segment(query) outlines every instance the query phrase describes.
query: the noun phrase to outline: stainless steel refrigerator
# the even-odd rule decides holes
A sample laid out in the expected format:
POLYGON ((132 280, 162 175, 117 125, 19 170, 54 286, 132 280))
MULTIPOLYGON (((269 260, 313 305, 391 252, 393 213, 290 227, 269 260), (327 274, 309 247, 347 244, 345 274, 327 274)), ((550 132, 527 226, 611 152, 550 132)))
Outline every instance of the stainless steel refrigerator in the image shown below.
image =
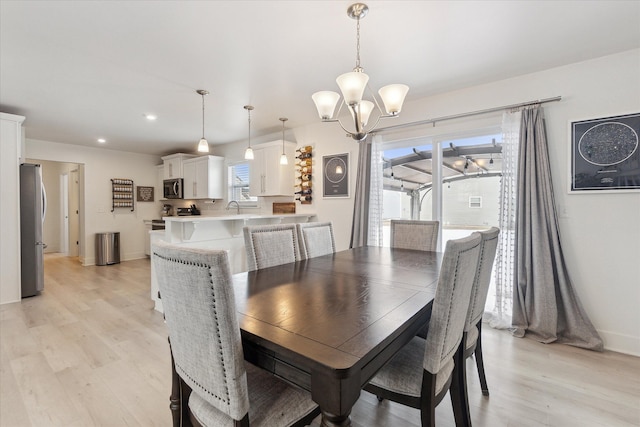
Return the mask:
POLYGON ((46 211, 46 193, 42 181, 41 165, 24 163, 20 168, 20 213, 21 235, 21 294, 23 298, 38 295, 44 288, 44 262, 43 252, 46 245, 42 242, 43 227, 46 211))

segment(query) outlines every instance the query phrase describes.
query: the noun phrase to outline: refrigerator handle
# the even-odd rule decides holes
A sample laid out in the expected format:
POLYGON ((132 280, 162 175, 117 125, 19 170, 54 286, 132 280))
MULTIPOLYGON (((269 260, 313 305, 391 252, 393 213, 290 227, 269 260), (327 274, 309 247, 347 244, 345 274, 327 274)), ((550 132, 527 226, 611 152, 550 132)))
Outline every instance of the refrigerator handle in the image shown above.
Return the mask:
POLYGON ((42 211, 42 223, 44 224, 45 219, 46 215, 47 207, 47 201, 46 190, 44 185, 43 183, 41 184, 42 190, 42 198, 43 204, 42 211))

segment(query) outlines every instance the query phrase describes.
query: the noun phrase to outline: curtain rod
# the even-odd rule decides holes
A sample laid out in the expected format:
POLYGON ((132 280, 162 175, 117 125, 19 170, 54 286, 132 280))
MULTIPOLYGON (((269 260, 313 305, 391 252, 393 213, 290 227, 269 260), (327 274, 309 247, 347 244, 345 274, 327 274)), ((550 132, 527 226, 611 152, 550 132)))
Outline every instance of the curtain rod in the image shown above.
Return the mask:
POLYGON ((559 101, 563 98, 560 95, 555 97, 542 99, 504 106, 475 111, 453 115, 445 116, 433 119, 429 119, 413 122, 392 126, 380 128, 371 132, 371 134, 375 134, 384 131, 399 129, 403 128, 428 124, 435 124, 438 122, 455 119, 501 111, 533 105, 559 101))

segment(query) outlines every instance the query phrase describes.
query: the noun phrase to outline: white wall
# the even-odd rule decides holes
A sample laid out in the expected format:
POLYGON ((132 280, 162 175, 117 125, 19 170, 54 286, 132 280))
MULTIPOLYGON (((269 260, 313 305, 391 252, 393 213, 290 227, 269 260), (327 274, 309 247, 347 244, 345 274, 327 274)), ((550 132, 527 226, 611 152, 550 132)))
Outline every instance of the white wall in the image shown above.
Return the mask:
POLYGON ((20 251, 19 170, 20 160, 23 156, 22 149, 22 122, 26 119, 23 117, 4 113, 0 113, 0 178, 0 227, 2 234, 0 241, 0 304, 19 301, 21 297, 20 279, 21 275, 20 268, 20 251))
POLYGON ((128 208, 118 208, 111 213, 111 178, 125 178, 134 180, 135 186, 155 186, 157 177, 156 165, 162 162, 160 157, 105 149, 84 147, 60 143, 26 139, 26 158, 83 164, 84 168, 84 186, 81 185, 81 210, 84 204, 84 239, 81 244, 81 260, 85 266, 95 264, 95 233, 120 231, 121 261, 145 257, 144 246, 146 229, 143 220, 148 219, 159 218, 161 205, 156 194, 154 202, 134 202, 135 209, 132 213, 128 208))

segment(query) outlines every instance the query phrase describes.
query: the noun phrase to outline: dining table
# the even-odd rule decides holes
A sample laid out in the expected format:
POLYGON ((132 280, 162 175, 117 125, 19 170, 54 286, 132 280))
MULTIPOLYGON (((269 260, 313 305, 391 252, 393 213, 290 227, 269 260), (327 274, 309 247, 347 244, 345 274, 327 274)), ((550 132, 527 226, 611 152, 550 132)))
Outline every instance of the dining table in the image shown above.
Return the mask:
MULTIPOLYGON (((366 246, 253 271, 238 273, 232 276, 235 298, 245 360, 266 370, 273 374, 310 392, 312 399, 320 406, 322 417, 321 426, 351 426, 350 413, 362 389, 377 372, 424 327, 428 324, 442 260, 442 253, 382 247, 366 246)), ((181 401, 189 395, 174 369, 171 404, 175 426, 190 425, 186 402, 181 401)))

